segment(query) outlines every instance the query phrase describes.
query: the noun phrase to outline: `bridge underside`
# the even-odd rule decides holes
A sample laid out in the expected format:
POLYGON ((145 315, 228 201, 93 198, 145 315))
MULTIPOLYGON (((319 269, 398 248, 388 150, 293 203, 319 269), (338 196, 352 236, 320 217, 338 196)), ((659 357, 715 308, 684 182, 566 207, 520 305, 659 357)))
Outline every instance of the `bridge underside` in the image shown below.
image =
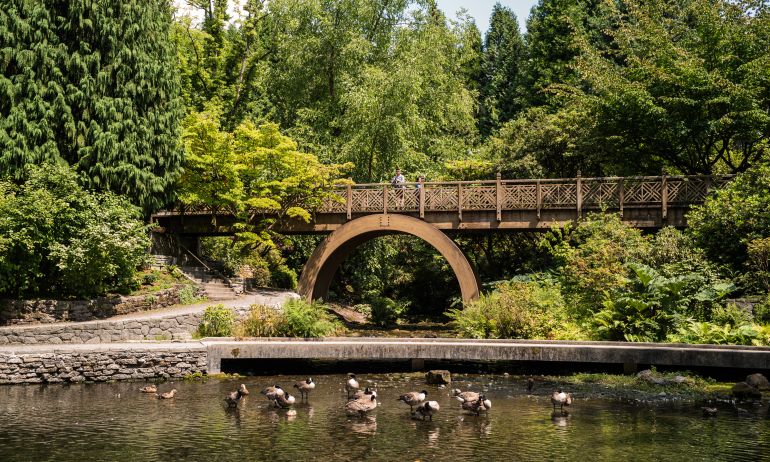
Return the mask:
MULTIPOLYGON (((405 216, 415 218, 443 231, 476 231, 483 232, 506 231, 543 231, 555 226, 562 227, 593 211, 601 211, 588 209, 579 214, 573 209, 551 210, 501 210, 499 221, 495 210, 466 211, 426 212, 421 219, 418 213, 393 211, 389 216, 405 216)), ((192 235, 205 236, 234 234, 235 217, 230 214, 177 214, 173 215, 155 215, 154 220, 162 232, 180 235, 192 235)), ((655 229, 667 226, 686 227, 687 223, 685 216, 690 207, 670 207, 664 214, 660 207, 636 207, 622 210, 622 220, 630 226, 645 229, 655 229)), ((317 213, 309 224, 299 220, 291 220, 281 225, 277 231, 283 234, 327 234, 333 232, 350 221, 374 214, 360 213, 353 213, 350 218, 344 213, 326 213, 317 213)), ((604 212, 621 212, 610 209, 604 212)))

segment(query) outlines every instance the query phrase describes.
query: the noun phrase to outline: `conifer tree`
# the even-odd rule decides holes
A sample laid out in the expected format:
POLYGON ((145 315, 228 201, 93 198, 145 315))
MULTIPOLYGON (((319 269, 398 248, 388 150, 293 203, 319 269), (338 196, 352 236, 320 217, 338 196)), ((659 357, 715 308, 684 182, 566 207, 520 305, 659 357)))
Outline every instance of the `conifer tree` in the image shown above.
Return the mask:
POLYGON ((169 41, 170 5, 166 0, 8 0, 0 13, 0 96, 0 170, 19 177, 26 164, 40 164, 50 160, 68 162, 77 171, 84 186, 97 190, 107 190, 122 194, 148 211, 161 206, 168 198, 182 161, 178 132, 182 111, 173 45, 169 41))

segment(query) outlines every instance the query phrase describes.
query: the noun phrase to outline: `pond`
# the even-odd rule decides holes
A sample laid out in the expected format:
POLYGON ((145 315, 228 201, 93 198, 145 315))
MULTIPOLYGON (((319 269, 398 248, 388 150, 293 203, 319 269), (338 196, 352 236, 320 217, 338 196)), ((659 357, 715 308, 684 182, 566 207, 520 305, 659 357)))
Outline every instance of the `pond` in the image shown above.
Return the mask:
POLYGON ((318 385, 307 404, 296 404, 293 411, 273 409, 259 392, 260 388, 277 383, 286 388, 304 377, 290 375, 249 377, 238 380, 210 380, 160 384, 161 392, 175 387, 179 392, 174 400, 160 400, 137 391, 143 383, 88 384, 67 386, 0 386, 0 461, 142 461, 215 460, 219 461, 348 460, 584 460, 597 461, 644 460, 760 460, 770 455, 770 420, 766 404, 762 407, 722 405, 716 418, 703 417, 699 403, 635 405, 618 401, 576 396, 568 415, 552 414, 549 391, 544 385, 529 397, 521 381, 497 375, 457 375, 452 387, 485 391, 494 404, 490 414, 477 417, 463 413, 447 387, 425 386, 421 374, 359 374, 362 385, 377 385, 380 406, 367 417, 350 417, 345 414, 344 374, 314 376, 318 385), (408 406, 396 400, 402 392, 426 389, 442 410, 430 421, 411 420, 408 406), (226 409, 223 397, 243 382, 252 390, 234 410, 226 409))

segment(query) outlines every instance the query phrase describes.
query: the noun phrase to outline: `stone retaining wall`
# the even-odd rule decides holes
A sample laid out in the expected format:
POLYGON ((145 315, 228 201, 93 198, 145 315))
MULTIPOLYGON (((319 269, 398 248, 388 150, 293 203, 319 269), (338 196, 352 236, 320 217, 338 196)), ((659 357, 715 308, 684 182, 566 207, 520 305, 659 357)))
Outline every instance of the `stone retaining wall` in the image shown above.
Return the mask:
POLYGON ((116 380, 136 380, 181 378, 194 373, 206 373, 206 350, 202 345, 198 348, 139 349, 135 348, 91 352, 81 351, 34 353, 10 353, 0 352, 0 384, 64 383, 101 382, 116 380))
POLYGON ((161 317, 106 321, 95 321, 80 323, 63 323, 48 325, 12 326, 0 327, 0 345, 11 344, 109 343, 142 340, 189 340, 199 324, 202 316, 202 312, 195 312, 161 317))
MULTIPOLYGON (((180 303, 180 290, 188 285, 180 284, 168 289, 145 295, 100 297, 89 300, 0 300, 0 325, 35 324, 73 321, 77 322, 108 318, 114 316, 162 308, 180 303)), ((196 286, 196 291, 201 291, 196 286)))

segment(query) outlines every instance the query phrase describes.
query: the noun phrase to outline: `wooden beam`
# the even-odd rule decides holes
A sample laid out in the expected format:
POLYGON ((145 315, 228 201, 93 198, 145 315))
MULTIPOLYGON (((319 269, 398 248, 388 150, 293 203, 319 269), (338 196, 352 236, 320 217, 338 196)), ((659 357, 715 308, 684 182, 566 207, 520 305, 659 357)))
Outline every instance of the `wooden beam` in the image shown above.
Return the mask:
POLYGON ((501 178, 501 174, 498 172, 496 175, 496 219, 498 222, 502 221, 502 214, 501 216, 503 197, 503 192, 501 178))

